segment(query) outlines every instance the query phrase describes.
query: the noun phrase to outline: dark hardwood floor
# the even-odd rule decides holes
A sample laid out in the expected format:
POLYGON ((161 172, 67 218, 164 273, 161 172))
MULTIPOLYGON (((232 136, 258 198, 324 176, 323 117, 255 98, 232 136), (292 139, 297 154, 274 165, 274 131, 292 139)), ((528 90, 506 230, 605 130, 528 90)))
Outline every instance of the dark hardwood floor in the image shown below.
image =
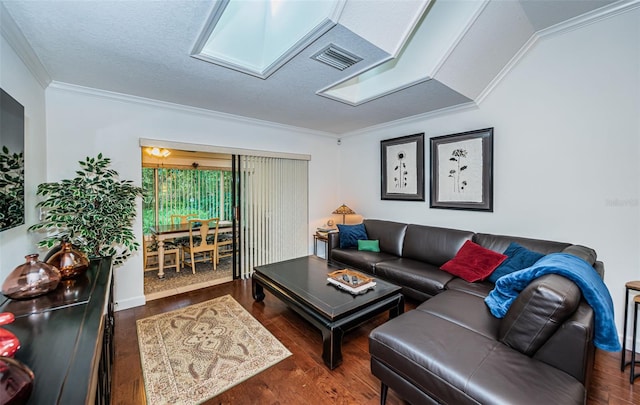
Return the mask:
MULTIPOLYGON (((261 373, 206 402, 207 404, 379 404, 379 381, 370 373, 367 336, 371 330, 388 319, 386 313, 345 335, 343 347, 343 364, 332 371, 325 366, 321 357, 321 333, 266 291, 266 299, 260 303, 255 303, 251 298, 251 281, 236 281, 166 298, 150 301, 144 306, 116 312, 115 356, 113 372, 112 405, 129 405, 146 404, 136 331, 135 320, 176 309, 224 295, 229 294, 257 319, 294 354, 290 357, 261 373)), ((587 405, 640 404, 640 379, 630 386, 628 368, 624 374, 619 370, 619 354, 597 351, 595 367, 587 405)), ((386 404, 393 405, 404 403, 390 389, 386 404)), ((407 310, 416 307, 414 303, 408 302, 407 310)))

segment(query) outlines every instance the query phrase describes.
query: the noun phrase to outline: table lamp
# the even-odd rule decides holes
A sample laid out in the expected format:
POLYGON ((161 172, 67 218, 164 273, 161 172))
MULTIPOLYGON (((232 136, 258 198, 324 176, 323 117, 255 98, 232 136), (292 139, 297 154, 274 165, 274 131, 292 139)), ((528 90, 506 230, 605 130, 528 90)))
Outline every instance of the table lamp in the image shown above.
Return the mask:
POLYGON ((339 214, 343 216, 343 224, 345 224, 345 219, 346 215, 350 215, 355 214, 357 213, 343 203, 342 205, 332 212, 332 214, 339 214))

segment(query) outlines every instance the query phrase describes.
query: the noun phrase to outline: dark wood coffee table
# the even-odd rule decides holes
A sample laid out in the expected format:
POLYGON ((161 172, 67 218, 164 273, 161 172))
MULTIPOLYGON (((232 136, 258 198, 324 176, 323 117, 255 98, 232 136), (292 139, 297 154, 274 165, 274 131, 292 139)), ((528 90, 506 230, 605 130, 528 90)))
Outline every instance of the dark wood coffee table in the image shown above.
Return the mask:
POLYGON ((320 330, 323 337, 323 350, 322 357, 326 365, 332 370, 342 362, 341 350, 344 333, 377 315, 386 311, 390 312, 390 319, 404 312, 404 299, 400 287, 376 278, 376 287, 361 295, 353 295, 327 283, 327 273, 344 268, 334 266, 315 256, 308 256, 262 266, 256 267, 252 277, 252 286, 253 298, 260 303, 265 297, 263 287, 283 301, 292 309, 320 330))

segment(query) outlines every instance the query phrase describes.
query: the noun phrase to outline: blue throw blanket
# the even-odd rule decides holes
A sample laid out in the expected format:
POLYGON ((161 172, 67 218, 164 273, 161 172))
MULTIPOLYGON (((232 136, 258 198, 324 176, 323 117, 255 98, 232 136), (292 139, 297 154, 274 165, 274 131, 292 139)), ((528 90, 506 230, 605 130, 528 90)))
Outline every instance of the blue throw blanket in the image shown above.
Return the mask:
POLYGON ((521 291, 525 289, 531 281, 546 274, 558 274, 571 280, 580 288, 587 303, 593 308, 595 315, 595 330, 594 345, 602 350, 611 351, 620 351, 621 347, 614 320, 613 303, 609 292, 603 281, 593 267, 579 257, 564 253, 553 253, 542 258, 532 266, 506 275, 498 279, 494 288, 484 300, 492 314, 498 318, 503 318, 511 305, 521 291))

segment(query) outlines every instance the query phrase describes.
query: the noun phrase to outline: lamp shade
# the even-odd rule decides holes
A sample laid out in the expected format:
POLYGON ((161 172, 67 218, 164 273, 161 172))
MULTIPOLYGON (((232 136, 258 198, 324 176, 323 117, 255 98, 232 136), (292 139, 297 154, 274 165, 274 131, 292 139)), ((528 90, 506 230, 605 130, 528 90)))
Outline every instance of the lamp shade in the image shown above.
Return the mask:
POLYGON ((342 205, 332 212, 332 214, 338 214, 343 216, 343 225, 345 222, 345 216, 348 215, 355 214, 357 213, 343 203, 342 205))
POLYGON ((345 215, 355 214, 357 213, 344 204, 342 205, 332 212, 332 214, 336 214, 345 215))

